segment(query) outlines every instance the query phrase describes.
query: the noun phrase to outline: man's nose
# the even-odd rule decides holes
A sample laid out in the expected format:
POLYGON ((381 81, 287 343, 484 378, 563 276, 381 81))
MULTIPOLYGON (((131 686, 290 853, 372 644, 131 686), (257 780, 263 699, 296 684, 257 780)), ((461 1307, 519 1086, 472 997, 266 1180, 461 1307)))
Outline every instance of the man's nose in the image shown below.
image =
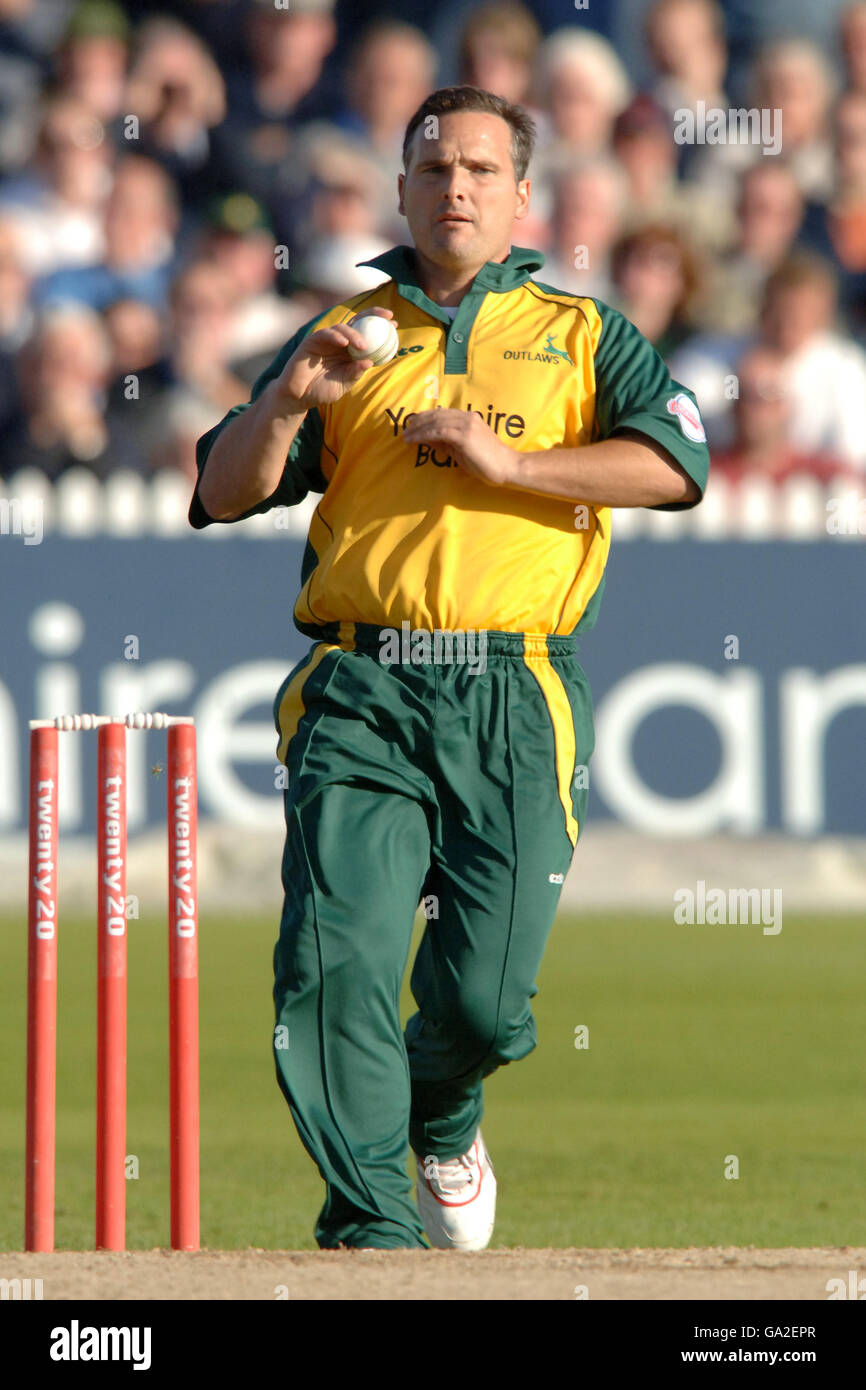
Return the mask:
POLYGON ((445 186, 443 190, 443 201, 464 196, 466 191, 467 183, 466 171, 458 166, 450 166, 445 178, 445 186))

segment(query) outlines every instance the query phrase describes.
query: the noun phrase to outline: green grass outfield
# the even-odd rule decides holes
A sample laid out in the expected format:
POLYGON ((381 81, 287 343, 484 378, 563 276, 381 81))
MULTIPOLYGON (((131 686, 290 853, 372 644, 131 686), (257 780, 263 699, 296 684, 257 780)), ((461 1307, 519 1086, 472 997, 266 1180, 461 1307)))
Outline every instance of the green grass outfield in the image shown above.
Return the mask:
MULTIPOLYGON (((759 926, 676 926, 669 918, 561 915, 552 934, 535 1003, 540 1045, 528 1059, 503 1069, 486 1083, 485 1136, 496 1166, 500 1196, 494 1246, 826 1246, 866 1244, 866 1194, 864 1190, 866 1015, 863 1003, 864 924, 847 917, 786 918, 780 935, 764 936, 759 926), (724 1179, 726 1155, 738 1156, 739 1179, 724 1179), (573 1046, 578 1024, 589 1027, 589 1049, 573 1046)), ((324 1190, 297 1138, 275 1080, 270 1053, 273 920, 202 917, 201 932, 202 1241, 211 1248, 315 1248, 311 1232, 324 1190)), ((128 1182, 128 1248, 168 1245, 166 924, 152 919, 130 922, 128 1153, 138 1156, 140 1177, 128 1182)), ((95 1017, 95 928, 92 920, 61 918, 56 1242, 59 1249, 92 1247, 95 1017)), ((0 1249, 22 1248, 25 1051, 25 930, 23 920, 6 916, 0 920, 0 1249)))

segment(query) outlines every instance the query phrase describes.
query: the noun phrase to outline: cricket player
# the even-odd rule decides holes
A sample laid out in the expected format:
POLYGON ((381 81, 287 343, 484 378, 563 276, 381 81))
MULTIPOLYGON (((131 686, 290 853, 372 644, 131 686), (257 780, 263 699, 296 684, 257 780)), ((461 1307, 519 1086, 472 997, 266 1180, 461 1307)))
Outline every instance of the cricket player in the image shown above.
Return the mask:
POLYGON ((335 306, 297 331, 240 404, 198 442, 199 478, 189 514, 193 527, 236 520, 322 493, 310 526, 293 621, 314 643, 280 688, 274 706, 279 758, 288 770, 282 918, 275 956, 276 1074, 301 1138, 327 1186, 314 1234, 321 1248, 485 1248, 493 1230, 497 1184, 480 1130, 483 1080, 536 1045, 535 980, 585 813, 593 732, 591 700, 575 642, 597 619, 615 507, 686 508, 701 500, 709 457, 697 404, 631 323, 606 305, 537 280, 544 257, 510 243, 514 224, 528 214, 534 125, 522 109, 476 87, 437 90, 407 126, 399 199, 412 241, 370 261, 389 277, 384 284, 335 306), (398 327, 400 353, 384 365, 349 356, 365 342, 349 320, 374 307, 398 327), (402 1030, 398 1002, 419 903, 427 921, 410 979, 417 1010, 402 1030), (416 1156, 417 1205, 408 1173, 409 1145, 416 1156))

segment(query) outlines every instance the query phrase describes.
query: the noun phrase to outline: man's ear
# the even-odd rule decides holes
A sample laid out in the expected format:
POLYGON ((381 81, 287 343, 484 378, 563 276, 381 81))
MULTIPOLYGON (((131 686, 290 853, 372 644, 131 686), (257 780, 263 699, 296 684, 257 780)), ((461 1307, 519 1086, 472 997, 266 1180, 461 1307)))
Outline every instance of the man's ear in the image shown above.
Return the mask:
POLYGON ((402 174, 398 174, 398 210, 400 214, 405 216, 404 198, 405 176, 402 174))

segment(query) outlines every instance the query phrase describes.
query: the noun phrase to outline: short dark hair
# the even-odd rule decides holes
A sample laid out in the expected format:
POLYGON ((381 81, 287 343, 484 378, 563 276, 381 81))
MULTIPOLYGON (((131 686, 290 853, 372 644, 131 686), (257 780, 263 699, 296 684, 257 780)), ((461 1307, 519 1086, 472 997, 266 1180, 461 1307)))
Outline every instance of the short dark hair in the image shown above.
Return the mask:
POLYGON ((766 310, 769 301, 781 292, 816 287, 824 290, 835 300, 838 293, 838 280, 834 266, 827 259, 812 252, 796 250, 790 253, 768 277, 764 285, 762 301, 762 312, 766 310))
POLYGON ((403 158, 404 170, 408 168, 411 146, 416 131, 427 117, 462 111, 474 111, 492 114, 504 120, 511 127, 511 156, 517 181, 524 179, 533 151, 536 134, 535 124, 523 108, 483 89, 469 85, 460 85, 440 89, 427 98, 410 119, 406 129, 403 145, 403 158))

